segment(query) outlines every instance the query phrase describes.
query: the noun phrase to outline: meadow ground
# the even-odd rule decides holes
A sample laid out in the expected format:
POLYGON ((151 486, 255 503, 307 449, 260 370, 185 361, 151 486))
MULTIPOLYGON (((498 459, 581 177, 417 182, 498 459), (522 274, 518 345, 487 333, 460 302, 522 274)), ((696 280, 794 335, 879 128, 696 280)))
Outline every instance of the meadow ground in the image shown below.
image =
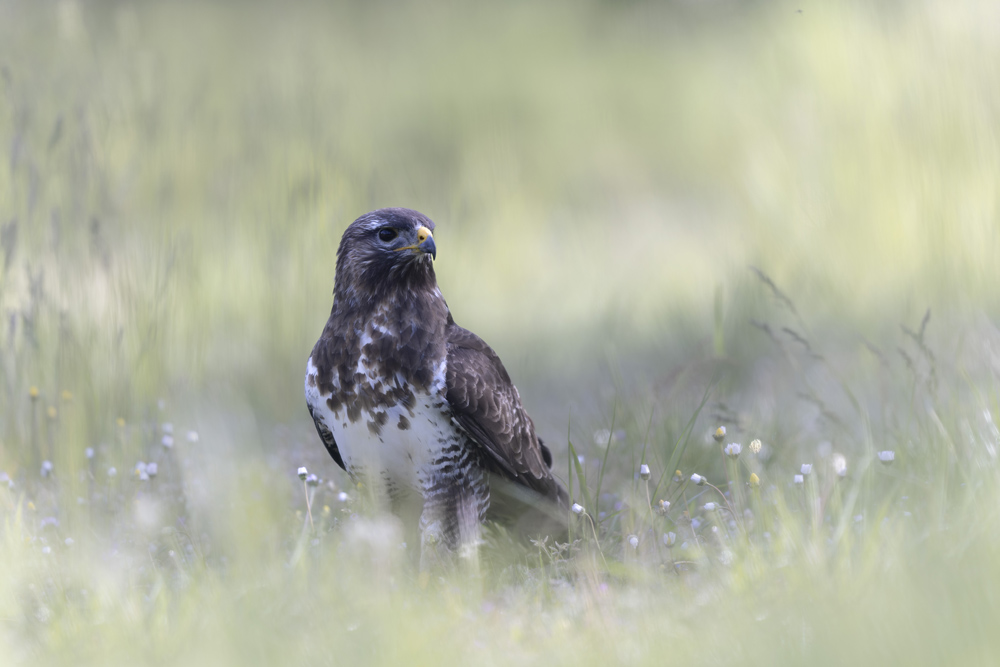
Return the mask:
POLYGON ((0 1, 0 665, 234 664, 929 664, 994 665, 1000 658, 999 330, 1000 9, 986 1, 396 4, 147 3, 0 1), (398 525, 366 511, 357 491, 322 450, 303 405, 303 363, 330 310, 335 247, 343 228, 360 213, 389 204, 417 208, 438 222, 438 279, 458 322, 482 335, 502 356, 578 504, 571 543, 515 547, 496 534, 483 552, 481 571, 422 578, 400 547, 398 525), (318 477, 311 486, 295 476, 303 464, 318 477))

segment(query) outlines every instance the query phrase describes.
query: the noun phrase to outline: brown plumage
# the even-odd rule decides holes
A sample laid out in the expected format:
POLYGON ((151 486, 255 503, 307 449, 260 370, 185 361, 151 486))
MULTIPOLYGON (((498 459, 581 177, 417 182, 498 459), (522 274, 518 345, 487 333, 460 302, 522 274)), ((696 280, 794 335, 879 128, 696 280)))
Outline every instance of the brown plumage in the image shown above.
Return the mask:
POLYGON ((456 325, 436 283, 431 259, 436 255, 433 221, 410 209, 381 209, 362 216, 346 229, 338 250, 334 302, 329 320, 308 361, 305 387, 308 406, 321 438, 334 460, 356 479, 367 479, 383 491, 393 510, 405 518, 418 516, 424 557, 430 543, 451 551, 477 543, 479 522, 492 518, 514 525, 521 532, 559 531, 569 502, 565 491, 551 473, 551 455, 539 439, 509 376, 496 353, 478 336, 456 325))

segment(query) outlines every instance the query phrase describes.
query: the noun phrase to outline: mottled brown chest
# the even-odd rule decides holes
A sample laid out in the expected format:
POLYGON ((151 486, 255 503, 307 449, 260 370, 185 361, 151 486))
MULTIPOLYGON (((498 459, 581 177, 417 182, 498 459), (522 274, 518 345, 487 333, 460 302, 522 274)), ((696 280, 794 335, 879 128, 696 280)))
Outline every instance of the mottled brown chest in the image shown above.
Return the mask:
POLYGON ((364 418, 378 425, 388 409, 402 404, 412 417, 416 393, 443 396, 446 349, 444 332, 447 319, 447 308, 437 289, 425 294, 405 293, 398 298, 386 300, 369 308, 342 308, 336 303, 323 334, 312 353, 319 393, 334 414, 353 423, 364 418))

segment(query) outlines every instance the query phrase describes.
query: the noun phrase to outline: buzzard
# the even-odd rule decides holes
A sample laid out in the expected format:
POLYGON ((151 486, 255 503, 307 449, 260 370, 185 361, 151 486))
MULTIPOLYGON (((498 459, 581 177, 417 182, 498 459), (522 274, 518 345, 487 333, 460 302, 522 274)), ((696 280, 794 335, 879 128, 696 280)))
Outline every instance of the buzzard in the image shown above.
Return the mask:
POLYGON ((480 337, 456 324, 437 285, 432 260, 436 258, 433 221, 416 211, 390 207, 362 215, 345 230, 337 253, 334 298, 331 315, 306 365, 305 392, 308 408, 320 437, 335 462, 357 482, 374 491, 415 532, 419 526, 422 565, 455 553, 474 554, 482 521, 497 520, 524 534, 558 531, 565 525, 569 497, 550 471, 552 456, 538 437, 516 389, 497 354, 480 337))

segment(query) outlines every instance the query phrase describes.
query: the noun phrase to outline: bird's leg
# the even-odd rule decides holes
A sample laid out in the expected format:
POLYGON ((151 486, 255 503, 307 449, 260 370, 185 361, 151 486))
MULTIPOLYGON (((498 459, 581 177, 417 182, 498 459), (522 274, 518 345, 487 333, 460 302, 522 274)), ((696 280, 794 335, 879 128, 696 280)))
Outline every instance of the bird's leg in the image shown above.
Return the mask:
POLYGON ((481 542, 481 523, 489 502, 488 485, 485 474, 479 466, 456 466, 456 474, 436 477, 424 490, 424 506, 420 517, 421 539, 421 570, 426 571, 454 562, 456 555, 461 564, 474 572, 478 571, 478 549, 481 542))

